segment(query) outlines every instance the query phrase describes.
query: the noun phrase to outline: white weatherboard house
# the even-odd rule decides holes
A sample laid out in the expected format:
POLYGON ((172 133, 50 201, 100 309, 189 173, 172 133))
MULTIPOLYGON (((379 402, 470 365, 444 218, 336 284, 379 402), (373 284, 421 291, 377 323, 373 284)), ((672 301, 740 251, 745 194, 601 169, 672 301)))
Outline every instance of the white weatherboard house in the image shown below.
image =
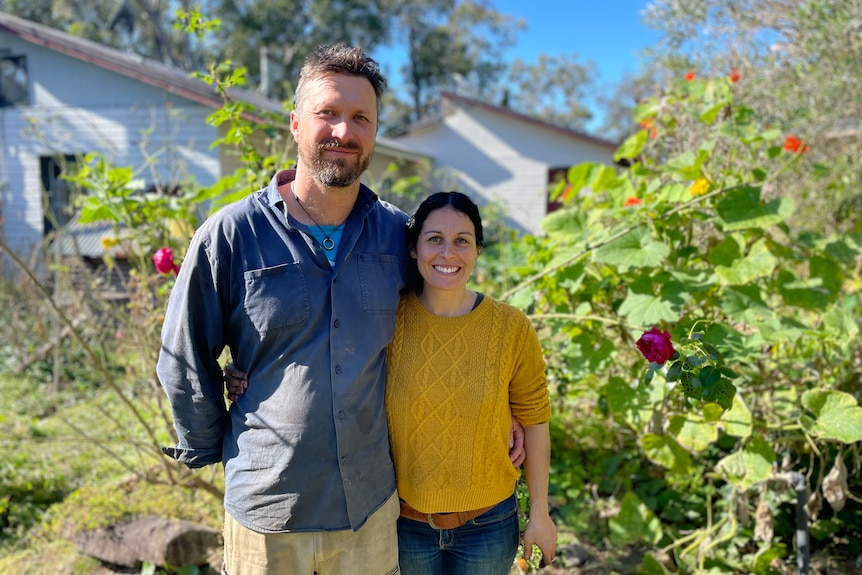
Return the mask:
MULTIPOLYGON (((90 152, 104 153, 115 166, 143 167, 150 157, 153 166, 139 175, 150 185, 168 186, 191 177, 200 185, 208 186, 236 169, 236 160, 224 146, 210 147, 228 128, 208 125, 205 118, 223 103, 210 85, 190 77, 188 73, 0 12, 0 203, 0 232, 5 243, 21 255, 29 256, 52 230, 55 221, 64 224, 68 219, 66 183, 59 177, 63 163, 90 152)), ((367 176, 369 182, 379 181, 390 163, 397 160, 417 161, 425 159, 381 138, 367 176)), ((234 92, 236 97, 268 112, 283 112, 282 102, 266 99, 249 92, 234 92)), ((292 137, 285 131, 285 145, 293 145, 292 137)))
POLYGON ((396 143, 431 158, 435 167, 435 189, 442 191, 454 190, 469 194, 480 204, 496 201, 504 206, 508 223, 521 232, 540 234, 540 222, 553 207, 548 198, 549 184, 572 166, 585 162, 612 163, 617 144, 564 128, 497 106, 449 93, 441 93, 441 114, 433 119, 419 122, 408 127, 403 134, 393 137, 396 143))

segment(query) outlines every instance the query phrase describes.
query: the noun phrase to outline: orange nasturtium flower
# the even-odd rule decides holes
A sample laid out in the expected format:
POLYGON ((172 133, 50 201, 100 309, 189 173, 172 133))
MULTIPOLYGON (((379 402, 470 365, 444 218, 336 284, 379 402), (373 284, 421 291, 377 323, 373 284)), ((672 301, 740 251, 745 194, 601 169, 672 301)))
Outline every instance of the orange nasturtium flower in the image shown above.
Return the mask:
POLYGON ((655 118, 649 117, 640 122, 641 127, 645 129, 648 133, 649 137, 653 139, 657 137, 657 129, 655 125, 655 118))
POLYGON ((690 81, 694 80, 695 78, 696 77, 694 72, 693 72, 690 71, 685 74, 685 80, 690 81))
POLYGON ((642 199, 635 197, 630 197, 625 200, 624 207, 629 207, 638 205, 642 203, 642 199))
POLYGON ((741 71, 737 68, 733 68, 728 75, 729 80, 733 83, 737 83, 741 78, 741 71))
POLYGON ((797 137, 792 135, 788 135, 785 140, 783 148, 785 150, 794 153, 805 154, 808 150, 808 146, 804 142, 804 141, 797 137))
POLYGON ((692 185, 690 188, 690 192, 692 197, 700 196, 705 194, 709 191, 709 187, 710 183, 706 178, 698 178, 692 185))

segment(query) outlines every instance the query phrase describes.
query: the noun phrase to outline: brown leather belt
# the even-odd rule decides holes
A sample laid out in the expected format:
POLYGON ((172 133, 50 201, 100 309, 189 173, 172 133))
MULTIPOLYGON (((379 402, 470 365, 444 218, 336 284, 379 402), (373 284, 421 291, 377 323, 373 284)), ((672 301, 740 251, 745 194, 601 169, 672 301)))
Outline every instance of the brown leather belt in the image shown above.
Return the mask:
POLYGON ((479 516, 492 509, 495 505, 469 511, 446 513, 433 513, 429 514, 420 512, 408 505, 405 501, 401 500, 400 503, 401 516, 413 520, 428 523, 433 529, 454 529, 462 526, 471 520, 479 516))

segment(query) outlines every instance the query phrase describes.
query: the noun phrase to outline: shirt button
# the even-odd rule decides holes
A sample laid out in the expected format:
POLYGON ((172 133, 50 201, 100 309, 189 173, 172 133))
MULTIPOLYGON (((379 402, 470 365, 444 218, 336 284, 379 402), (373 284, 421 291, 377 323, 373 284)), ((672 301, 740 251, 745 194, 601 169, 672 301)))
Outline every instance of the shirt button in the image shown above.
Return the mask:
POLYGON ((338 417, 341 421, 342 420, 345 418, 345 414, 343 411, 339 411, 338 413, 338 417))
POLYGON ((346 465, 347 463, 347 457, 345 456, 344 455, 341 459, 341 463, 346 465))
POLYGON ((340 365, 335 367, 335 373, 339 375, 342 373, 342 369, 340 365))
POLYGON ((334 322, 334 326, 335 328, 339 328, 341 324, 340 325, 340 320, 336 319, 334 322))

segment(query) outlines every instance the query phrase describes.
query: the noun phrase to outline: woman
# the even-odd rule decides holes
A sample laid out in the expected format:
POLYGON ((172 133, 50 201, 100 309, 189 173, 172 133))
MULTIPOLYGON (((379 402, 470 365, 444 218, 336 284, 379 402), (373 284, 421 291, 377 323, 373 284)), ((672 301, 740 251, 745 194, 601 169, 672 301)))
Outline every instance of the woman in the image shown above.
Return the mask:
POLYGON ((530 518, 524 535, 525 553, 529 558, 534 542, 541 548, 544 560, 549 562, 555 554, 556 530, 548 512, 547 494, 550 456, 549 422, 550 412, 544 363, 538 337, 522 311, 468 289, 467 284, 484 243, 480 211, 468 196, 457 192, 440 192, 426 198, 408 223, 407 236, 416 286, 402 297, 397 316, 396 331, 387 353, 387 415, 402 511, 398 524, 399 562, 404 574, 508 574, 518 546, 519 527, 514 492, 519 473, 510 463, 508 452, 509 421, 513 414, 525 427, 525 468, 531 503, 530 518))
MULTIPOLYGON (((398 527, 399 563, 404 575, 504 575, 509 573, 518 546, 519 530, 515 486, 520 473, 510 461, 510 426, 513 416, 525 426, 525 470, 532 508, 524 536, 525 555, 531 557, 533 543, 541 549, 544 562, 550 562, 555 555, 556 529, 549 515, 547 494, 550 458, 549 420, 550 412, 544 362, 537 335, 522 311, 468 289, 467 284, 484 243, 479 207, 466 195, 456 192, 434 193, 421 204, 407 226, 407 241, 411 257, 411 279, 398 308, 395 335, 387 350, 386 408, 401 505, 398 527)), ((239 374, 230 369, 227 378, 229 398, 242 393, 247 382, 234 380, 239 374)))

